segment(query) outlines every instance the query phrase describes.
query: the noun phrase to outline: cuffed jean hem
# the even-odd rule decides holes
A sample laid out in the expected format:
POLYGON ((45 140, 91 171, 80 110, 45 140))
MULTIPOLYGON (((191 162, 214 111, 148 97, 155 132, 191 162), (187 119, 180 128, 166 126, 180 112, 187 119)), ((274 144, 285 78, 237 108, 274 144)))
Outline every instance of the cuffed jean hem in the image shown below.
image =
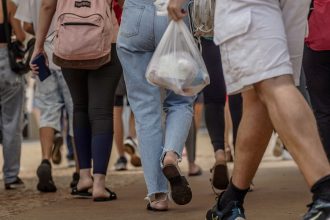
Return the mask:
POLYGON ((161 193, 168 194, 169 192, 169 190, 167 189, 163 189, 165 190, 161 190, 150 193, 147 194, 147 198, 149 198, 151 200, 155 198, 155 194, 161 193))
POLYGON ((163 152, 161 156, 160 161, 161 168, 165 167, 164 166, 163 161, 165 157, 167 152, 174 152, 178 157, 178 162, 181 162, 182 160, 182 154, 177 152, 176 150, 172 149, 170 149, 164 148, 163 152))

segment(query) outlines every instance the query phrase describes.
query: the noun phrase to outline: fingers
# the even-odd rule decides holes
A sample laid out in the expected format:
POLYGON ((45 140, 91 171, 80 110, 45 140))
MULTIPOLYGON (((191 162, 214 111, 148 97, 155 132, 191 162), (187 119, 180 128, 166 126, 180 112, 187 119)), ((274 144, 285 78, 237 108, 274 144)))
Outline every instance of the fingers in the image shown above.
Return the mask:
POLYGON ((183 18, 187 15, 187 12, 182 9, 180 4, 179 4, 175 1, 171 1, 169 5, 168 6, 168 13, 170 17, 171 18, 175 21, 177 21, 183 18))
POLYGON ((34 76, 39 74, 38 69, 39 71, 39 67, 35 64, 30 64, 30 67, 32 72, 34 76))

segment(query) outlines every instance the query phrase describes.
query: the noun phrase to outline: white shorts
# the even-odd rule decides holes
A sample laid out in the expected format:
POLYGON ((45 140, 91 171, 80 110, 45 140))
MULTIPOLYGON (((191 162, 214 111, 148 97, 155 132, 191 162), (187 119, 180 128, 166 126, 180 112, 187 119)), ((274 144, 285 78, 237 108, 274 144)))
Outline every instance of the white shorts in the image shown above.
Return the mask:
POLYGON ((310 0, 217 0, 216 6, 215 25, 215 35, 214 42, 220 46, 223 67, 228 94, 233 94, 241 92, 252 87, 253 84, 271 78, 292 73, 296 83, 299 84, 299 78, 301 70, 304 39, 307 27, 307 16, 310 4, 310 0))

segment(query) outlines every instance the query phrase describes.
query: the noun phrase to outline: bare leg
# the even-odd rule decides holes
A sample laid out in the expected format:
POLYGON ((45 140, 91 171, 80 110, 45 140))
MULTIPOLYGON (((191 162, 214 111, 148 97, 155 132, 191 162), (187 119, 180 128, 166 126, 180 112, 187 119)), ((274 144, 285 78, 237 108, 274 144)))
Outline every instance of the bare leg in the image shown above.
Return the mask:
MULTIPOLYGON (((88 189, 92 187, 93 186, 93 182, 91 174, 91 169, 81 169, 79 173, 80 174, 80 178, 78 183, 77 185, 77 189, 79 190, 88 189)), ((95 177, 94 178, 95 180, 95 177)))
POLYGON ((53 144, 55 130, 53 128, 47 127, 43 127, 39 129, 40 140, 42 151, 42 160, 47 159, 45 160, 50 160, 51 158, 52 152, 52 148, 54 144, 54 142, 53 144))
POLYGON ((120 157, 124 156, 124 146, 123 141, 124 135, 123 126, 122 115, 123 111, 123 107, 114 107, 114 137, 118 153, 120 157))
POLYGON ((330 174, 330 168, 329 163, 325 155, 320 138, 318 133, 315 119, 311 110, 303 97, 295 87, 291 76, 287 75, 274 78, 259 83, 255 86, 260 98, 266 106, 273 124, 281 139, 290 152, 297 163, 307 182, 310 187, 316 182, 323 177, 330 174))
POLYGON ((194 106, 194 120, 196 128, 196 132, 199 130, 202 116, 203 112, 203 106, 205 106, 201 103, 196 103, 194 106))
POLYGON ((256 90, 249 90, 243 93, 243 115, 239 126, 235 154, 235 159, 233 175, 232 180, 235 186, 241 189, 245 189, 249 188, 252 181, 254 177, 267 146, 273 131, 273 127, 270 120, 266 109, 259 99, 255 91, 256 90))
POLYGON ((133 113, 132 111, 129 119, 129 136, 133 138, 136 138, 136 134, 135 123, 135 118, 133 113))

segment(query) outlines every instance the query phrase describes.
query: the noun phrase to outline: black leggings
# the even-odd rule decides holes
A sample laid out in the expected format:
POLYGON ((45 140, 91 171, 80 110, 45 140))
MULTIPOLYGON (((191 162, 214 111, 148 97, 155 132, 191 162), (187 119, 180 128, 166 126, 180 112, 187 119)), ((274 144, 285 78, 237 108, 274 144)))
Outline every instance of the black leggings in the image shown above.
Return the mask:
POLYGON ((221 57, 219 47, 215 45, 213 41, 202 39, 202 55, 208 71, 209 73, 211 83, 203 91, 204 96, 205 112, 205 118, 206 126, 208 130, 214 150, 215 151, 220 150, 224 150, 224 133, 225 125, 224 108, 226 101, 226 88, 223 73, 221 62, 221 57))
POLYGON ((305 72, 307 88, 309 93, 312 106, 317 122, 320 134, 324 148, 330 162, 330 51, 321 51, 323 52, 314 51, 306 46, 304 51, 303 66, 304 72, 305 72))
POLYGON ((240 93, 235 95, 230 95, 228 98, 229 108, 230 110, 233 127, 233 144, 235 148, 236 142, 238 128, 242 117, 242 109, 243 111, 242 102, 243 102, 241 94, 240 93))
POLYGON ((74 108, 73 122, 74 136, 80 169, 87 169, 91 168, 91 161, 93 157, 93 174, 106 174, 112 146, 113 130, 113 111, 115 91, 122 73, 120 70, 120 64, 116 54, 115 46, 113 46, 111 62, 96 70, 61 69, 68 86, 72 97, 74 108))

